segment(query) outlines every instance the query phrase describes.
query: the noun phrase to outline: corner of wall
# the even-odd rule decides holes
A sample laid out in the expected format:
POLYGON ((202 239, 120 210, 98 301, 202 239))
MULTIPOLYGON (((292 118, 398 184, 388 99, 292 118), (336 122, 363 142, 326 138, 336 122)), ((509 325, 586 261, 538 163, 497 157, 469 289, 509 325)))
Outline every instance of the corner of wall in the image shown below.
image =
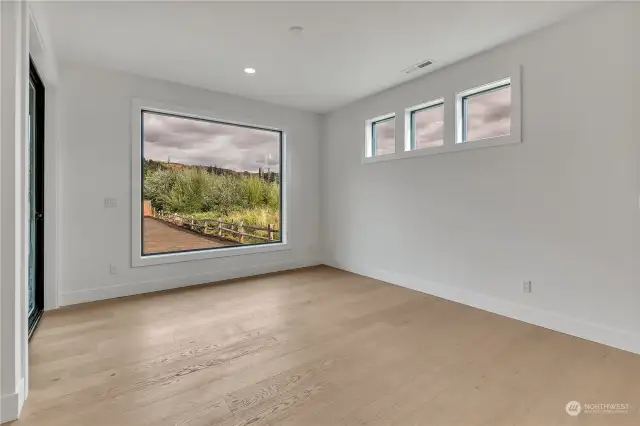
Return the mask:
POLYGON ((30 33, 29 48, 30 53, 38 67, 39 74, 46 81, 47 85, 57 83, 58 79, 58 64, 50 33, 46 16, 42 3, 38 2, 29 2, 28 4, 30 33))
POLYGON ((326 148, 328 144, 327 141, 328 134, 327 130, 329 113, 320 114, 320 119, 318 139, 319 151, 319 172, 318 187, 319 195, 318 244, 318 260, 320 264, 326 264, 330 257, 324 230, 327 224, 326 219, 326 175, 327 153, 326 148))

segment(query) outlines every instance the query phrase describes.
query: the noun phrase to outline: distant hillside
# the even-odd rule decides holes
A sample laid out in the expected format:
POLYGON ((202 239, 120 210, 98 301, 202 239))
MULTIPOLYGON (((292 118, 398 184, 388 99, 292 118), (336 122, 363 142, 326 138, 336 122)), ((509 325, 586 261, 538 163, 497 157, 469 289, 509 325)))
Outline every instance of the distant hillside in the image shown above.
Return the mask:
POLYGON ((218 167, 215 165, 210 166, 198 165, 192 165, 170 162, 164 162, 148 159, 144 159, 144 166, 145 170, 157 170, 161 169, 170 170, 200 169, 217 175, 234 175, 257 176, 262 177, 268 181, 279 181, 278 177, 278 173, 269 169, 263 170, 261 167, 258 172, 251 172, 247 171, 241 172, 229 169, 218 167))

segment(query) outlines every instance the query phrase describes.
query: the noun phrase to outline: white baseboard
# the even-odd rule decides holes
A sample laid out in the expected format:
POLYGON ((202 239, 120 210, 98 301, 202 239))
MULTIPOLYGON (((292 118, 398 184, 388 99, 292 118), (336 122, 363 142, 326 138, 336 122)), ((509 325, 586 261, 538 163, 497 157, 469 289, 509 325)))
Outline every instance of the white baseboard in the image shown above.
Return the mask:
MULTIPOLYGON (((356 266, 336 261, 327 261, 327 265, 425 293, 553 330, 627 351, 640 354, 640 334, 612 328, 607 326, 567 316, 563 314, 521 304, 465 289, 432 282, 416 276, 360 265, 356 266)), ((189 286, 298 268, 317 265, 317 261, 285 261, 270 264, 202 274, 174 277, 64 293, 59 296, 61 306, 140 294, 189 286)))
POLYGON ((180 276, 118 285, 70 292, 60 294, 59 301, 61 306, 71 305, 80 303, 96 301, 166 290, 189 286, 202 284, 275 272, 318 265, 317 261, 305 260, 307 261, 285 261, 256 266, 250 266, 246 267, 186 276, 180 276))
POLYGON ((634 353, 640 354, 640 334, 614 328, 571 317, 558 313, 516 303, 484 294, 477 293, 466 289, 431 282, 416 276, 363 266, 356 266, 332 260, 328 265, 340 269, 439 297, 532 324, 563 333, 634 353))
POLYGON ((15 393, 0 396, 0 424, 12 421, 17 420, 24 404, 25 388, 25 382, 23 377, 18 385, 15 393))

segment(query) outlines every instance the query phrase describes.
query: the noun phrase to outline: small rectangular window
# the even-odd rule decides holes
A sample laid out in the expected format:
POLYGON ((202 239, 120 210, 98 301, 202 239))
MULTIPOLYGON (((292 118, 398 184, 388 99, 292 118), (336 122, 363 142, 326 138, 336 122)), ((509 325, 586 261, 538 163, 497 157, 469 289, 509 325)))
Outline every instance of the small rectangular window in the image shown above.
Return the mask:
POLYGON ((459 128, 458 143, 474 141, 511 135, 511 81, 507 79, 467 92, 460 96, 460 106, 459 111, 461 115, 459 128))
POLYGON ((411 110, 409 111, 410 117, 410 136, 409 145, 405 150, 416 150, 434 147, 442 146, 444 142, 444 105, 442 99, 411 110))
POLYGON ((375 121, 372 126, 372 132, 373 136, 371 139, 373 142, 374 149, 373 151, 377 157, 379 155, 393 154, 396 150, 396 117, 394 116, 379 121, 375 121))
POLYGON ((372 156, 380 156, 395 153, 395 115, 388 117, 371 122, 371 150, 372 156))

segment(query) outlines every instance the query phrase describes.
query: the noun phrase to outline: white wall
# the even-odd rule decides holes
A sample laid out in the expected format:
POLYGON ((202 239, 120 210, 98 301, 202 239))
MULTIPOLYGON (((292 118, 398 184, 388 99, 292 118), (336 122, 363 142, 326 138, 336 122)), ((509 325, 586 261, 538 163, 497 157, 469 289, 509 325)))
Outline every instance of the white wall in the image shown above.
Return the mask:
POLYGON ((25 207, 26 197, 25 185, 27 100, 29 19, 26 2, 0 2, 1 27, 1 63, 0 150, 0 183, 2 196, 0 202, 0 292, 1 296, 0 319, 0 423, 17 418, 25 398, 27 346, 26 262, 26 251, 23 243, 26 232, 25 207))
MULTIPOLYGON (((640 95, 639 4, 617 4, 599 8, 408 83, 357 102, 327 116, 323 124, 322 161, 324 258, 332 265, 640 353, 640 133, 637 129, 640 108, 631 102, 640 95), (365 120, 394 110, 400 118, 404 108, 439 97, 439 87, 471 79, 476 73, 523 66, 523 144, 368 164, 361 164, 365 120), (521 293, 522 280, 533 280, 533 294, 521 293)), ((396 122, 397 146, 402 146, 404 131, 401 120, 396 122)))
POLYGON ((59 93, 60 135, 60 183, 59 205, 61 264, 58 291, 61 305, 126 295, 316 264, 319 258, 318 214, 319 210, 319 116, 238 97, 113 71, 70 64, 61 64, 59 93), (289 240, 292 250, 135 268, 131 267, 131 102, 134 97, 221 113, 217 118, 233 117, 233 121, 259 123, 268 126, 290 129, 287 136, 291 165, 290 198, 291 210, 289 240), (118 208, 104 208, 104 197, 117 197, 118 208), (116 264, 119 272, 113 275, 108 272, 110 263, 116 264))

